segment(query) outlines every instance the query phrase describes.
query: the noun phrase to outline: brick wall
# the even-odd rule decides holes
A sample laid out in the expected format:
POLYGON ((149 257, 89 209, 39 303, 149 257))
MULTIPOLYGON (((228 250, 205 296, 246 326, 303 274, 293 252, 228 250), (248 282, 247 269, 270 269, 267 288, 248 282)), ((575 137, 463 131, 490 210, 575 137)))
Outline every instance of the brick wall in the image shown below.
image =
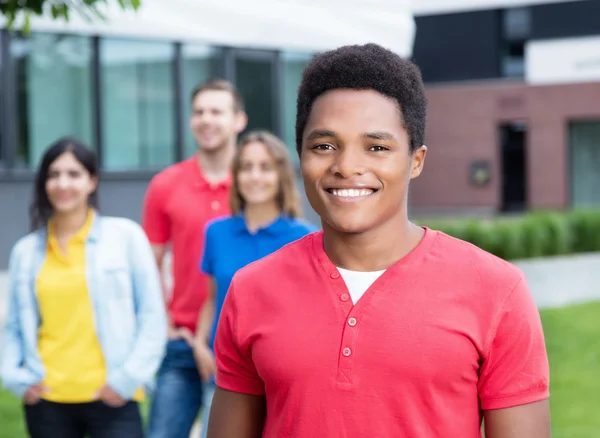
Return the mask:
POLYGON ((508 121, 525 121, 528 127, 526 151, 527 157, 527 199, 530 208, 552 208, 561 209, 569 206, 568 124, 570 120, 600 119, 600 82, 594 83, 545 86, 531 86, 518 82, 492 82, 472 85, 443 85, 429 86, 427 92, 429 101, 426 140, 428 154, 423 175, 411 185, 410 207, 413 214, 426 213, 451 213, 472 212, 493 213, 499 209, 501 202, 501 183, 499 125, 508 121), (488 186, 476 187, 469 183, 469 172, 471 161, 480 159, 490 160, 492 168, 492 177, 488 186))

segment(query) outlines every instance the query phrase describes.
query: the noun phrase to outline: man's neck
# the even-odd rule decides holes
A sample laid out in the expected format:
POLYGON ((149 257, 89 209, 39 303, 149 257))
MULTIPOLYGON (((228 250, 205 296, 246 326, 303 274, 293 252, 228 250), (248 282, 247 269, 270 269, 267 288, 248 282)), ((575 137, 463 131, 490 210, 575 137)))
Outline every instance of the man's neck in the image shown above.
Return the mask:
POLYGON ((211 183, 217 183, 226 179, 227 179, 231 172, 231 166, 235 152, 235 141, 233 141, 228 144, 213 151, 206 152, 208 151, 198 150, 197 157, 198 164, 203 173, 204 177, 211 183))
POLYGON ((68 238, 76 234, 84 225, 87 219, 89 211, 87 207, 86 208, 71 212, 62 214, 55 214, 52 221, 54 233, 58 239, 68 238))
POLYGON ((394 264, 411 252, 420 242, 424 235, 424 230, 404 217, 402 220, 396 220, 382 225, 375 230, 358 234, 343 233, 331 228, 323 222, 324 240, 324 250, 332 262, 337 266, 344 269, 367 272, 378 271, 386 269, 394 264))

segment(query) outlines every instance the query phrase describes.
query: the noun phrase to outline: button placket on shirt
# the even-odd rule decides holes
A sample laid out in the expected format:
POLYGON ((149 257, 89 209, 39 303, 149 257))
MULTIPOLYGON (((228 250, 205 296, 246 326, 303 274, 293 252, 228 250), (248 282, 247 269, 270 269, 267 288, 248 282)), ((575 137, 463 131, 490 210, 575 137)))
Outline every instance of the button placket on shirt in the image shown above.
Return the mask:
POLYGON ((336 379, 338 383, 347 384, 352 383, 352 367, 355 354, 355 347, 357 332, 358 318, 352 315, 357 310, 352 301, 349 293, 343 279, 338 271, 336 270, 330 273, 330 277, 335 283, 338 299, 341 304, 345 317, 342 329, 341 342, 339 353, 338 369, 336 379))
POLYGON ((223 189, 223 184, 212 184, 201 180, 195 182, 194 186, 196 190, 200 190, 208 193, 209 195, 207 202, 211 212, 215 215, 222 211, 224 206, 222 200, 218 199, 223 189))

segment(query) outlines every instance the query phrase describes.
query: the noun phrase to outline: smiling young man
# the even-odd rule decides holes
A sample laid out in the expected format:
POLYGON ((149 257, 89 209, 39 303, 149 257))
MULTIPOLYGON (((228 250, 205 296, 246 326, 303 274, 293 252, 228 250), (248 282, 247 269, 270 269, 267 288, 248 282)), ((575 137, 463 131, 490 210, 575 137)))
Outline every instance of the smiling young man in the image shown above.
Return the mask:
POLYGON ((424 145, 426 99, 418 67, 377 45, 370 45, 348 46, 316 56, 305 69, 298 96, 296 134, 306 192, 312 206, 322 219, 323 231, 309 235, 236 273, 221 314, 216 341, 217 385, 209 426, 209 438, 349 437, 408 438, 481 438, 481 419, 485 419, 486 438, 549 438, 549 370, 540 318, 521 272, 515 267, 467 243, 409 222, 407 215, 407 195, 410 180, 421 174, 427 149, 424 145))

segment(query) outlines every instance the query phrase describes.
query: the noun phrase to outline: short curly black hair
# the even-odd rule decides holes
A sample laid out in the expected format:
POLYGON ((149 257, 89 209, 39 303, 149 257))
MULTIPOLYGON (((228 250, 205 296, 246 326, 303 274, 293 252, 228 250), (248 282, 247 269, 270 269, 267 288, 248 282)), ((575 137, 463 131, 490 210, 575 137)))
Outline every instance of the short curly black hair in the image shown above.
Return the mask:
POLYGON ((374 90, 397 101, 403 117, 403 124, 410 137, 410 150, 414 151, 423 145, 426 122, 426 110, 427 102, 420 70, 414 63, 376 44, 370 43, 363 45, 348 45, 316 55, 304 69, 298 92, 296 123, 296 146, 299 156, 302 148, 302 138, 314 101, 325 92, 336 89, 374 90))

